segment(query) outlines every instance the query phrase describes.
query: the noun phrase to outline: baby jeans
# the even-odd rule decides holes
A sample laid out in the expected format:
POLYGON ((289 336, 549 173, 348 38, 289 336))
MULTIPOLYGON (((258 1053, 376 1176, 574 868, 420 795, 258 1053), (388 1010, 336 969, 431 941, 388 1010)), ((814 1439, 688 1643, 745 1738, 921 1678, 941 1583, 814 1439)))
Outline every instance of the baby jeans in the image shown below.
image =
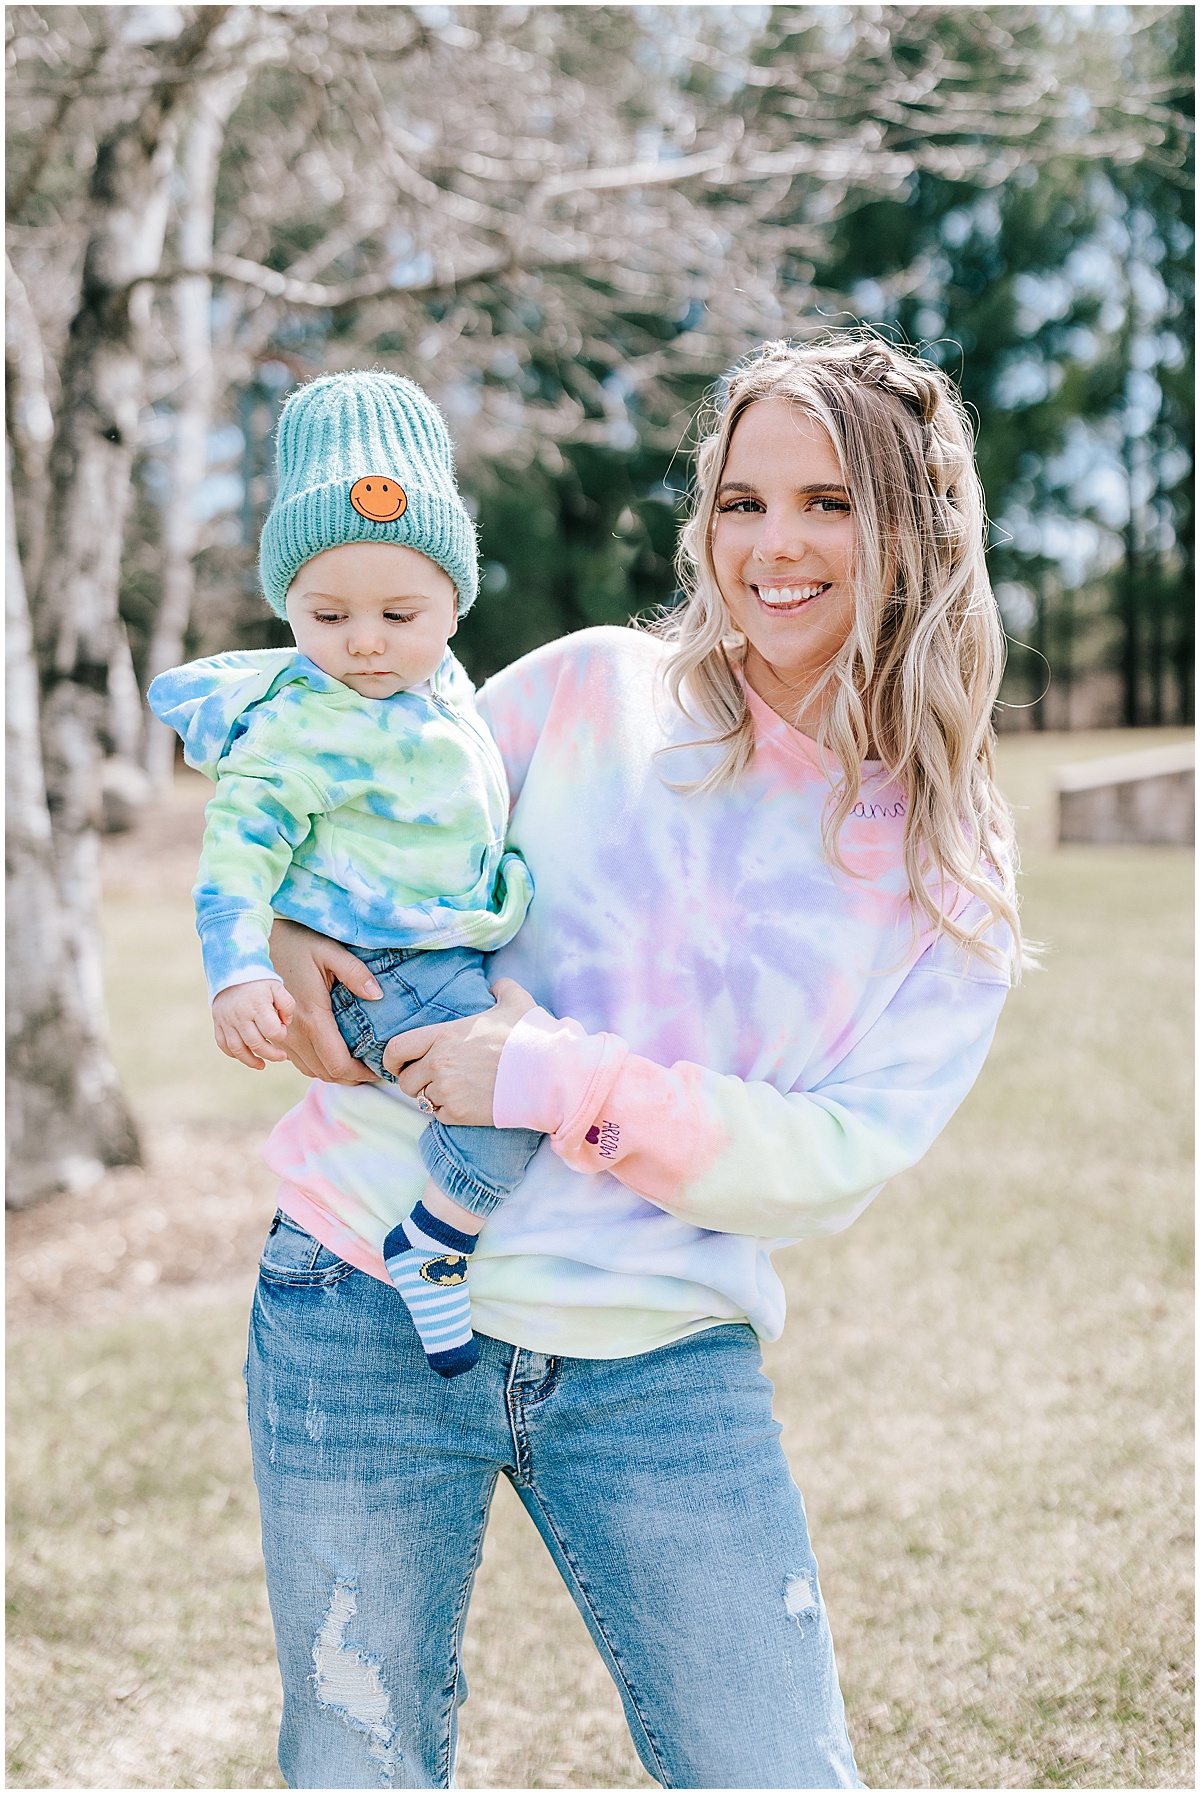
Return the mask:
MULTIPOLYGON (((383 1048, 394 1035, 418 1027, 470 1017, 494 1006, 479 950, 461 947, 438 950, 350 948, 371 972, 384 993, 380 1000, 362 1000, 341 983, 334 984, 331 995, 334 1017, 350 1052, 386 1081, 397 1081, 382 1065, 383 1048)), ((473 1214, 485 1217, 518 1185, 544 1136, 529 1130, 444 1125, 434 1118, 422 1137, 420 1149, 425 1167, 439 1188, 473 1214)))

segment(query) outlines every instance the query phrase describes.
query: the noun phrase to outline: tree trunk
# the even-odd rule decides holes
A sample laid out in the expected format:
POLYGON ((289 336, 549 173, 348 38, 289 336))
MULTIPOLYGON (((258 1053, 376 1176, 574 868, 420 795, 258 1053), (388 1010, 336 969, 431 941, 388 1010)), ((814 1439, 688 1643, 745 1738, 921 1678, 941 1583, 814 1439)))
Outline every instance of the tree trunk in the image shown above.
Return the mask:
POLYGON ((10 473, 6 479, 7 540, 6 555, 6 1005, 7 1207, 19 1209, 60 1190, 87 1187, 109 1164, 137 1162, 138 1141, 120 1093, 104 1032, 104 1007, 86 999, 70 954, 59 895, 39 736, 37 679, 21 564, 17 549, 10 473))
MULTIPOLYGON (((214 376, 211 348, 211 280, 198 273, 181 279, 174 288, 177 358, 183 384, 176 409, 170 495, 164 518, 162 594, 150 642, 146 673, 147 683, 182 659, 194 592, 194 560, 201 526, 195 510, 197 492, 206 474, 208 435, 212 420, 214 376)), ((212 260, 215 191, 225 124, 245 87, 244 70, 199 93, 196 112, 186 137, 181 169, 185 188, 179 227, 179 262, 182 267, 207 268, 212 260)), ((170 784, 174 763, 176 732, 153 717, 146 718, 145 765, 153 786, 160 790, 170 784)))
POLYGON ((1034 729, 1040 731, 1047 727, 1047 700, 1051 675, 1048 653, 1048 600, 1045 583, 1047 578, 1043 572, 1037 588, 1035 616, 1031 644, 1032 676, 1031 721, 1034 729))
POLYGON ((1141 720, 1140 690, 1141 678, 1141 646, 1140 641, 1138 543, 1136 505, 1134 443, 1126 434, 1122 453, 1128 498, 1128 518, 1123 531, 1124 559, 1118 574, 1120 599, 1119 610, 1122 632, 1120 663, 1122 686, 1122 722, 1125 727, 1137 727, 1141 720))
POLYGON ((1182 565, 1178 578, 1178 619, 1173 646, 1173 656, 1178 708, 1177 721, 1190 725, 1194 720, 1195 656, 1195 616, 1194 515, 1190 509, 1186 512, 1186 522, 1179 531, 1178 542, 1182 565))
POLYGON ((22 1088, 45 1078, 39 1137, 24 1129, 11 1174, 25 1202, 62 1185, 38 1170, 50 1138, 63 1159, 89 1166, 138 1162, 137 1134, 107 1051, 100 940, 98 846, 104 758, 117 747, 112 700, 119 700, 129 652, 117 607, 122 529, 129 496, 142 388, 142 334, 150 302, 149 288, 137 285, 160 266, 174 156, 176 116, 189 80, 228 7, 206 7, 164 52, 164 80, 147 96, 137 118, 121 125, 100 145, 90 190, 80 304, 71 326, 62 374, 59 410, 49 463, 46 545, 33 622, 41 681, 41 755, 57 892, 57 941, 51 960, 65 984, 61 1022, 45 1017, 46 1048, 32 1019, 21 1036, 22 1088), (70 1052, 54 1049, 70 1028, 70 1052))
POLYGON ((11 458, 11 476, 14 489, 14 520, 21 561, 28 590, 36 590, 43 556, 47 501, 47 451, 53 432, 53 419, 47 391, 45 358, 40 328, 23 284, 6 255, 5 384, 6 436, 11 458))
POLYGON ((1152 726, 1162 726, 1165 720, 1164 692, 1165 676, 1165 652, 1164 607, 1167 591, 1167 581, 1163 576, 1161 555, 1149 561, 1145 579, 1148 608, 1147 652, 1149 679, 1149 720, 1152 726))
POLYGON ((1069 731, 1073 726, 1073 698, 1075 642, 1075 590, 1069 586, 1063 589, 1060 612, 1060 627, 1057 659, 1061 708, 1059 727, 1069 731))

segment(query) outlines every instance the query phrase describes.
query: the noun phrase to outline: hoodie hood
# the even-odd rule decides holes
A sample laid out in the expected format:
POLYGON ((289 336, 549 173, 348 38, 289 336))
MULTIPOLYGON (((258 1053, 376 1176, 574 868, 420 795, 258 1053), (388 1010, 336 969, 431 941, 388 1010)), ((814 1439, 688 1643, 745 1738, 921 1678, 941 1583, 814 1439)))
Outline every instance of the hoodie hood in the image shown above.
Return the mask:
POLYGON ((304 677, 308 668, 326 688, 336 684, 292 648, 227 653, 194 662, 163 673, 150 684, 147 700, 155 716, 175 730, 183 740, 185 763, 216 780, 218 764, 244 729, 244 712, 273 694, 282 685, 304 677))
MULTIPOLYGON (((159 675, 149 687, 148 702, 155 716, 181 735, 186 763, 215 781, 221 761, 248 726, 247 713, 287 685, 300 684, 320 693, 337 695, 349 704, 374 704, 391 701, 364 699, 324 672, 294 647, 264 650, 231 652, 192 662, 159 675)), ((449 649, 431 681, 435 693, 445 701, 460 707, 469 705, 474 687, 449 649)))

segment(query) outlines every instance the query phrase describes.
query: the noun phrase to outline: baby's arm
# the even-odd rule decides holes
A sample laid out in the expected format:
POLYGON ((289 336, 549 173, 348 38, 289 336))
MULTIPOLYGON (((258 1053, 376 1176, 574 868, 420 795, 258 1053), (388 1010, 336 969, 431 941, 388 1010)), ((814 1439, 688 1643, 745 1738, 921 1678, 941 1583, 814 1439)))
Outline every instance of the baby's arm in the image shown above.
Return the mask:
POLYGON ((222 1052, 254 1069, 264 1069, 264 1060, 284 1061, 287 1055, 280 1044, 295 1011, 295 1002, 282 983, 275 979, 262 979, 239 984, 220 991, 213 1000, 212 1009, 216 1041, 222 1052))
POLYGON ((269 953, 269 937, 274 917, 272 903, 288 871, 294 853, 310 831, 313 817, 334 806, 302 766, 285 763, 261 751, 273 719, 265 715, 251 734, 239 741, 220 764, 215 793, 208 806, 198 879, 193 894, 210 1000, 231 986, 279 979, 269 953))

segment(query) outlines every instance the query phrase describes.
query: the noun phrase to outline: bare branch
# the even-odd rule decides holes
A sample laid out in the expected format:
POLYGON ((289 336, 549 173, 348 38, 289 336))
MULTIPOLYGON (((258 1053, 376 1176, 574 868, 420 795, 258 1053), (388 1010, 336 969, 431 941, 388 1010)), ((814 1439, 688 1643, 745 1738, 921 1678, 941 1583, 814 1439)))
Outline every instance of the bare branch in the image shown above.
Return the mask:
POLYGON ((543 183, 532 195, 533 202, 545 201, 566 193, 588 191, 601 192, 649 186, 673 185, 691 178, 726 168, 731 162, 732 146, 726 145, 706 152, 671 160, 659 160, 610 169, 596 169, 561 175, 543 183))
MULTIPOLYGON (((492 255, 457 273, 450 272, 407 286, 396 283, 390 273, 377 273, 337 286, 328 286, 295 279, 241 257, 216 255, 205 273, 249 287, 292 305, 336 309, 391 292, 406 297, 453 291, 457 286, 503 272, 513 265, 512 252, 506 251, 499 255, 492 255)), ((157 285, 170 283, 179 277, 180 269, 167 269, 147 278, 157 285)))
POLYGON ((53 113, 34 150, 29 163, 6 202, 8 216, 15 219, 24 209, 35 189, 48 160, 56 148, 71 106, 86 92, 89 79, 100 67, 110 46, 108 38, 102 34, 95 42, 90 57, 78 74, 60 90, 53 113))

